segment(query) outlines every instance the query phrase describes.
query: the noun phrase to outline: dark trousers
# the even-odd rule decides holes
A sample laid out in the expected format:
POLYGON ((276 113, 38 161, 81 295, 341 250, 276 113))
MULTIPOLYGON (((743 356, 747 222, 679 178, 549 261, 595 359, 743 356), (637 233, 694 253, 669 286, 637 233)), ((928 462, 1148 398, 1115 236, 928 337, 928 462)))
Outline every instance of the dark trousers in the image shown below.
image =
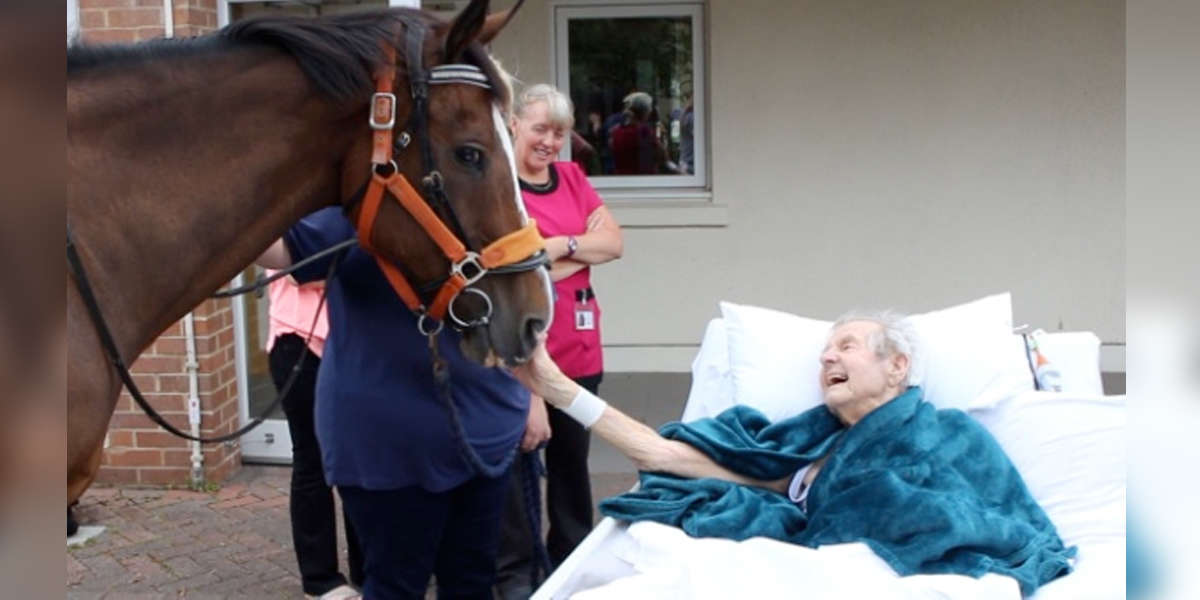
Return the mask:
MULTIPOLYGON (((546 544, 552 568, 556 568, 591 530, 593 525, 593 510, 588 463, 590 432, 557 408, 547 407, 552 436, 545 448, 545 462, 547 473, 546 500, 549 523, 546 544)), ((506 599, 527 597, 532 587, 530 576, 533 557, 533 539, 525 509, 525 500, 521 484, 525 463, 519 460, 515 464, 506 504, 500 552, 497 564, 500 595, 506 599)), ((574 379, 578 384, 595 394, 602 379, 602 374, 574 379)))
MULTIPOLYGON (((289 507, 294 547, 302 580, 303 591, 310 595, 319 595, 348 582, 338 569, 336 515, 332 489, 326 483, 314 423, 315 387, 320 359, 307 348, 303 338, 294 334, 284 334, 276 339, 269 356, 270 371, 277 390, 281 390, 301 356, 305 358, 301 371, 282 403, 287 419, 292 442, 293 469, 291 478, 289 507)), ((363 580, 363 562, 356 533, 349 519, 345 519, 350 581, 359 586, 363 580)))
POLYGON ((503 500, 509 477, 507 473, 495 479, 477 477, 451 490, 435 493, 414 486, 393 490, 371 490, 348 486, 338 486, 349 517, 360 533, 365 560, 366 581, 363 590, 364 599, 379 600, 424 598, 431 574, 436 575, 438 599, 491 600, 503 500))

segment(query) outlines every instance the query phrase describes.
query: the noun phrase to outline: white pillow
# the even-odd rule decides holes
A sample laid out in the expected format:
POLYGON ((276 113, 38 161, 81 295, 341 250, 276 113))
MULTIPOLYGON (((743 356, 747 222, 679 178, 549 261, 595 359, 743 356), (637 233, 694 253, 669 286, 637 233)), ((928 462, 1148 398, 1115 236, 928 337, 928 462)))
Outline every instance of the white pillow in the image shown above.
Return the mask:
POLYGON ((1099 363, 1101 341, 1093 332, 1060 332, 1048 333, 1041 338, 1040 349, 1045 357, 1061 374, 1062 392, 1072 394, 1088 396, 1100 396, 1104 393, 1099 363))
POLYGON ((688 422, 701 418, 715 416, 734 404, 733 384, 728 353, 727 335, 724 320, 719 317, 711 320, 706 328, 699 350, 692 364, 692 383, 681 421, 688 422))
POLYGON ((1126 404, 1124 396, 1099 396, 1037 391, 1024 393, 1002 402, 992 409, 977 412, 972 415, 993 434, 1021 474, 1031 494, 1046 512, 1066 544, 1080 546, 1080 560, 1085 559, 1090 546, 1124 540, 1126 500, 1126 404))
POLYGON ((819 359, 832 323, 797 316, 764 308, 721 302, 720 307, 725 323, 735 404, 752 405, 773 422, 797 414, 822 403, 819 381, 819 359))
MULTIPOLYGON (((989 407, 1009 396, 1033 389, 1022 339, 1012 334, 1011 296, 1003 293, 946 309, 912 317, 918 340, 918 356, 914 358, 914 372, 925 392, 926 399, 940 408, 980 409, 989 407)), ((759 408, 771 421, 786 418, 818 405, 822 401, 819 384, 819 359, 832 323, 762 308, 720 302, 728 338, 728 350, 735 402, 759 408)))
POLYGON ((912 316, 912 321, 919 338, 917 342, 925 398, 939 408, 956 408, 962 410, 975 410, 991 407, 1009 397, 1034 388, 1023 340, 1012 334, 1011 294, 1002 293, 945 309, 912 316))

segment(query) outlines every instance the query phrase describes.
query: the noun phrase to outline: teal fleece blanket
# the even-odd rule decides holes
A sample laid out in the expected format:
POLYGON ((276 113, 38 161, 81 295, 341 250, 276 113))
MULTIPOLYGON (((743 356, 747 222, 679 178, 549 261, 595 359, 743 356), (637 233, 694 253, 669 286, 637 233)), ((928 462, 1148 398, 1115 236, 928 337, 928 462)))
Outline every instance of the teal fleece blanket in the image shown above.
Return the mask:
POLYGON ((913 387, 846 429, 824 405, 772 425, 758 410, 738 405, 711 419, 663 425, 661 435, 693 445, 726 468, 752 478, 769 481, 791 476, 801 467, 828 453, 829 457, 813 482, 804 509, 777 492, 713 479, 685 479, 658 473, 640 473, 640 489, 604 500, 599 507, 604 514, 627 521, 650 520, 677 526, 693 537, 719 537, 737 540, 763 536, 811 547, 848 542, 864 542, 900 575, 950 573, 978 577, 991 571, 1016 578, 1024 595, 1031 595, 1039 586, 1069 571, 1075 547, 1065 548, 1052 523, 1029 493, 1020 476, 991 434, 960 410, 936 410, 922 399, 920 388, 913 387))

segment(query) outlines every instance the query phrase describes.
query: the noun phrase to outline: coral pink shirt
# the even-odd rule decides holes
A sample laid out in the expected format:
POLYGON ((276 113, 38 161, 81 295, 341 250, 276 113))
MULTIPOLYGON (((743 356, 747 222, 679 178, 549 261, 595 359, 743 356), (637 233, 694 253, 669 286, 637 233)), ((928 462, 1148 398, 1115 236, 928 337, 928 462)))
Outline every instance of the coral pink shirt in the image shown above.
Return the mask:
MULTIPOLYGON (((600 331, 600 310, 594 295, 582 303, 577 300, 577 292, 590 289, 590 268, 586 267, 566 278, 554 283, 555 295, 555 309, 553 322, 548 333, 547 348, 550 355, 567 376, 575 378, 599 374, 603 371, 603 364, 600 331), (595 328, 590 330, 575 329, 575 310, 593 311, 595 328)), ((545 188, 521 181, 523 199, 530 217, 536 219, 539 230, 543 237, 566 235, 580 235, 586 232, 588 216, 603 203, 578 165, 572 162, 555 162, 550 165, 550 181, 545 188)))
MULTIPOLYGON (((323 281, 299 285, 290 275, 276 280, 269 284, 269 333, 265 348, 269 353, 277 336, 292 333, 309 340, 308 347, 317 357, 321 356, 328 333, 328 312, 323 308, 314 328, 313 323, 313 316, 319 304, 324 288, 323 281), (311 328, 313 337, 308 339, 311 328)), ((276 271, 266 271, 270 275, 276 271)))

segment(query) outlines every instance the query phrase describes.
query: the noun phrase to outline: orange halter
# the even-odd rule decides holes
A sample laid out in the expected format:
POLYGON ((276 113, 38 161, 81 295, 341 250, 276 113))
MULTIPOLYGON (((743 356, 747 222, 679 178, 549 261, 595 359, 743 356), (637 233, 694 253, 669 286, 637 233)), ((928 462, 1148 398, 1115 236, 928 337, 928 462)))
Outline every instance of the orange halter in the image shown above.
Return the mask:
MULTIPOLYGON (((359 244, 374 256, 385 277, 410 310, 421 316, 420 328, 423 334, 432 335, 440 331, 442 322, 455 298, 465 289, 493 270, 504 267, 514 270, 529 270, 545 265, 544 249, 545 243, 532 218, 521 228, 496 240, 477 253, 469 250, 438 216, 427 202, 398 170, 393 159, 393 134, 396 110, 396 98, 393 92, 394 82, 395 48, 385 44, 387 62, 376 76, 377 91, 372 98, 370 125, 373 131, 372 175, 363 198, 357 226, 359 244), (371 234, 386 190, 409 212, 450 262, 449 277, 441 286, 430 305, 426 307, 416 290, 394 264, 378 255, 371 244, 371 234), (434 330, 426 330, 424 324, 425 316, 437 322, 434 330), (391 173, 385 176, 379 173, 390 166, 391 173)), ((415 103, 424 103, 426 86, 413 84, 413 92, 415 103)), ((440 186, 441 174, 432 169, 426 179, 435 179, 440 186)), ((423 78, 418 66, 410 76, 423 78)), ((451 79, 443 83, 457 82, 451 79)))

